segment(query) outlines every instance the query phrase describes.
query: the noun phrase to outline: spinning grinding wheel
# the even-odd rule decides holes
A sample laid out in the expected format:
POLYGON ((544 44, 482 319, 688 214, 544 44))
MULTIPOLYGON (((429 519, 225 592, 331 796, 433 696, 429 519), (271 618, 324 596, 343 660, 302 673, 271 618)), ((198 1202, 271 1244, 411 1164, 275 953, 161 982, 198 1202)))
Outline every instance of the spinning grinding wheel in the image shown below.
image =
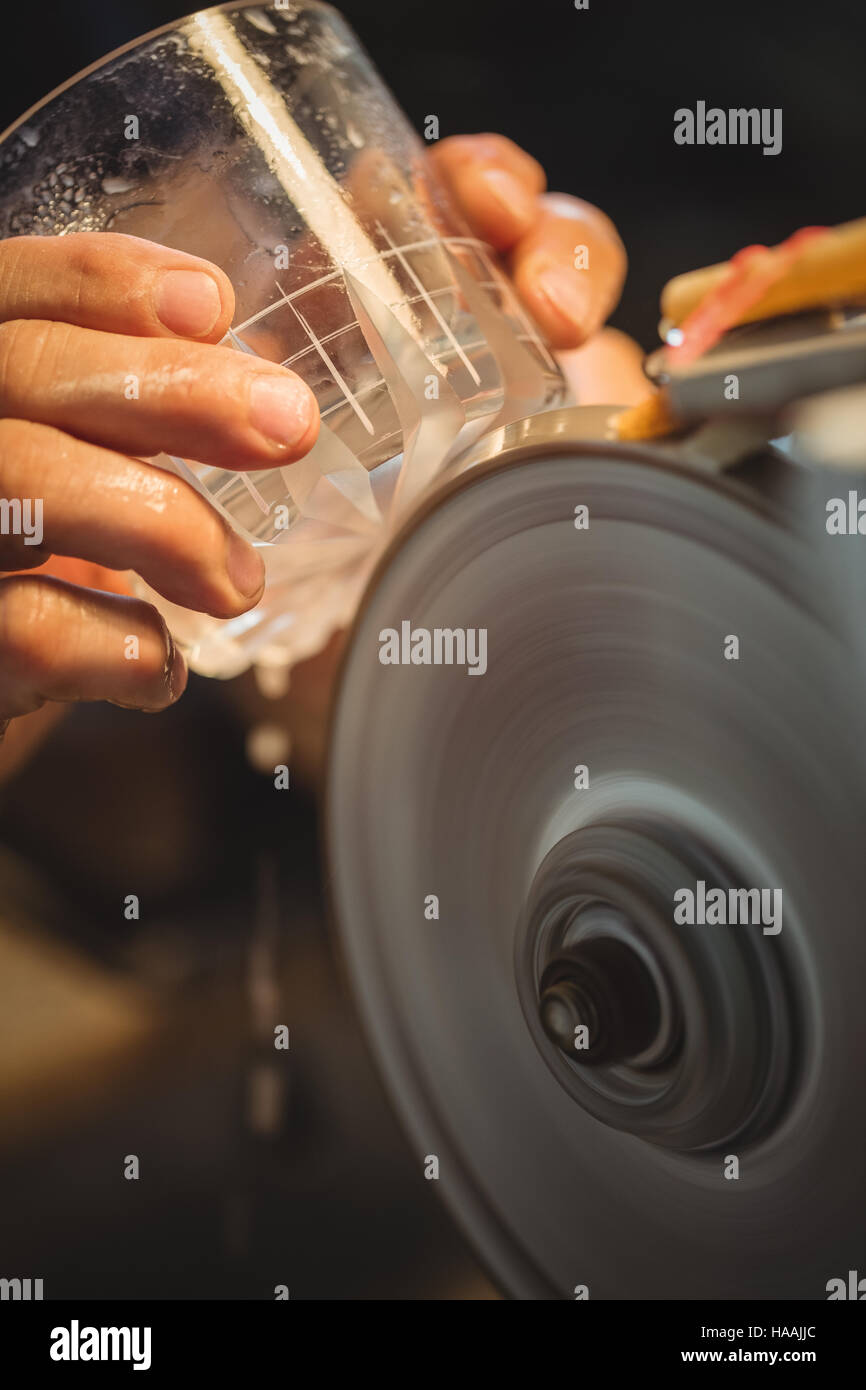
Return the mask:
MULTIPOLYGON (((484 247, 451 214, 416 138, 341 19, 317 3, 271 9, 243 2, 188 17, 110 57, 36 106, 0 140, 0 235, 125 231, 215 260, 233 280, 237 310, 230 345, 305 376, 323 416, 317 443, 306 459, 259 473, 158 455, 266 550, 268 598, 229 629, 170 607, 167 614, 195 669, 226 678, 250 666, 284 677, 354 617, 333 718, 325 825, 333 903, 359 999, 387 1079, 420 1157, 436 1155, 440 1188, 502 1285, 521 1297, 815 1298, 863 1257, 849 1214, 859 1208, 863 1149, 852 1081, 864 1053, 860 974, 864 890, 863 655, 840 596, 852 575, 807 524, 809 480, 793 463, 726 476, 706 438, 679 446, 602 442, 608 411, 541 411, 563 399, 559 369, 484 247), (383 665, 380 634, 404 630, 486 635, 483 663, 383 665), (761 909, 750 921, 704 914, 709 898, 761 909), (684 892, 702 905, 696 920, 679 920, 674 907, 684 892), (428 490, 448 467, 466 470, 430 497, 428 490)), ((657 434, 723 413, 722 433, 768 438, 744 412, 774 411, 814 391, 864 382, 863 226, 811 243, 798 298, 771 274, 775 300, 717 320, 696 357, 654 364, 661 391, 631 425, 657 434), (815 315, 811 322, 760 323, 799 310, 815 315)), ((681 280, 671 313, 688 345, 694 326, 681 280)), ((724 308, 749 285, 709 268, 724 308)))
POLYGON ((438 1156, 440 1191, 500 1282, 515 1296, 618 1298, 824 1298, 826 1280, 856 1264, 863 1234, 851 1228, 862 1187, 862 1132, 854 1091, 862 1056, 862 906, 866 884, 861 694, 821 549, 799 524, 794 467, 780 496, 756 480, 698 466, 683 448, 598 443, 596 411, 561 410, 511 426, 483 446, 485 457, 421 507, 381 563, 351 632, 334 713, 325 821, 333 908, 374 1048, 419 1157, 438 1156), (380 633, 410 620, 414 629, 487 629, 487 671, 473 679, 465 665, 381 665, 380 633), (782 890, 782 923, 677 924, 674 894, 697 885, 782 890), (723 655, 731 634, 739 638, 739 660, 723 655), (575 527, 575 507, 588 508, 588 527, 575 527), (582 1026, 591 1045, 572 1046, 582 1026))

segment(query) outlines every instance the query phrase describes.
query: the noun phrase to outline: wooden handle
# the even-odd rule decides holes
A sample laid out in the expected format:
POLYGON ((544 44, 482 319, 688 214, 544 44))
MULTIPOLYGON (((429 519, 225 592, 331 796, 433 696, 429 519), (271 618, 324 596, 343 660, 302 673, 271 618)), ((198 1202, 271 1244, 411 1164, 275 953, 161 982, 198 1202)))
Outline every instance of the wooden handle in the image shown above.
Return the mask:
MULTIPOLYGON (((805 243, 795 262, 742 317, 741 322, 749 322, 841 302, 856 302, 866 298, 866 217, 840 226, 805 243)), ((705 296, 727 277, 729 263, 725 262, 683 274, 670 280, 661 293, 662 317, 673 326, 680 324, 705 296)))

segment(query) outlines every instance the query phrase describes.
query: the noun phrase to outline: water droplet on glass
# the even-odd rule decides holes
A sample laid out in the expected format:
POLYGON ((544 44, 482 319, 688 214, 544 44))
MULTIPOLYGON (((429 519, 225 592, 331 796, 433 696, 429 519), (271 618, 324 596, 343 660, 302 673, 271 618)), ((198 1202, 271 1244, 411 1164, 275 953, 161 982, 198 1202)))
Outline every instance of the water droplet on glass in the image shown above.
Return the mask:
POLYGON ((135 186, 135 181, 119 177, 106 176, 102 179, 101 186, 104 192, 109 195, 120 194, 131 191, 135 186))
POLYGON ((277 31, 271 19, 259 8, 248 10, 245 17, 252 25, 261 31, 272 35, 276 35, 277 31))

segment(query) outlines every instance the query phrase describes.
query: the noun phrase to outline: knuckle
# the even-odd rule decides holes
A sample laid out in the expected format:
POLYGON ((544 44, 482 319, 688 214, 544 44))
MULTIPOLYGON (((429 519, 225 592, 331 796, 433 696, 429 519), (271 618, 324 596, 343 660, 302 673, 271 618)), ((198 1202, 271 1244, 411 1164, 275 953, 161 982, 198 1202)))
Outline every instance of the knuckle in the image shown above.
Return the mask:
POLYGON ((454 173, 468 165, 473 165, 484 158, 484 150, 490 148, 483 143, 489 138, 484 135, 455 134, 440 140, 433 147, 431 152, 435 160, 442 163, 454 173))
POLYGON ((486 132, 482 137, 485 143, 486 150, 492 155, 505 156, 516 151, 523 153, 513 140, 498 132, 486 132))
POLYGON ((201 425, 209 437, 217 430, 230 429, 236 422, 247 394, 249 378, 260 365, 257 359, 248 357, 234 350, 216 346, 194 346, 178 343, 160 343, 153 348, 150 360, 156 364, 155 371, 161 384, 161 404, 179 419, 201 425))
POLYGON ((31 422, 3 416, 0 420, 0 457, 5 465, 12 459, 18 460, 28 450, 28 440, 30 432, 36 428, 31 422))
POLYGON ((24 419, 5 417, 0 419, 0 457, 5 465, 12 464, 17 472, 21 468, 25 477, 29 477, 43 455, 46 442, 46 433, 53 433, 44 426, 24 419))
POLYGON ((54 666, 61 634, 58 628, 55 595, 51 586, 26 576, 11 576, 0 580, 0 645, 5 666, 20 678, 24 677, 29 685, 41 689, 48 679, 54 666))
POLYGON ((49 380, 53 374, 53 369, 67 342, 69 325, 40 320, 14 319, 0 324, 0 391, 4 397, 9 396, 14 398, 24 393, 35 376, 49 380))
POLYGON ((43 239, 33 236, 22 236, 0 240, 0 310, 4 300, 14 297, 15 292, 27 273, 39 249, 38 243, 43 239))
POLYGON ((0 387, 5 395, 12 367, 18 360, 21 342, 28 325, 26 321, 13 319, 0 323, 0 387))
POLYGON ((198 351, 175 351, 180 345, 173 343, 156 343, 148 352, 159 375, 162 396, 166 405, 184 415, 195 414, 211 408, 221 393, 222 384, 212 369, 218 367, 218 362, 211 362, 211 371, 204 373, 198 351))
POLYGON ((142 272, 136 258, 130 255, 128 239, 120 234, 100 232, 83 232, 67 238, 69 255, 67 273, 70 277, 70 290, 77 313, 86 318, 101 310, 115 307, 117 303, 117 283, 122 274, 124 289, 123 297, 124 315, 133 325, 142 316, 139 311, 142 288, 142 272))

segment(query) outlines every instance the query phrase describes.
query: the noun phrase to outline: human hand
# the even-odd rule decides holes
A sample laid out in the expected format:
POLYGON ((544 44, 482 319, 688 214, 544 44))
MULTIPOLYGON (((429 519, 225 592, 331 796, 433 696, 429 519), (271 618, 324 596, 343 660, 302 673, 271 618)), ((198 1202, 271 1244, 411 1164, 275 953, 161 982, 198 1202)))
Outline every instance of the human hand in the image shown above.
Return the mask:
POLYGON ((155 607, 119 593, 107 571, 134 569, 167 600, 224 618, 239 615, 257 603, 265 583, 261 558, 187 483, 136 458, 172 452, 235 470, 292 462, 311 448, 319 427, 315 398, 301 379, 279 366, 215 345, 231 322, 235 300, 227 276, 208 262, 126 235, 82 233, 60 238, 23 237, 0 242, 0 498, 5 499, 0 538, 0 607, 0 725, 49 701, 99 700, 156 711, 176 700, 186 684, 186 667, 155 607), (53 551, 68 558, 60 574, 32 573, 53 551), (81 579, 98 583, 98 591, 68 581, 81 579))
MULTIPOLYGON (((0 578, 0 723, 50 701, 101 699, 154 710, 177 699, 186 684, 185 666, 155 608, 126 596, 116 571, 133 568, 169 600, 225 618, 239 614, 259 601, 263 580, 258 556, 187 484, 133 457, 171 451, 231 468, 266 467, 302 456, 317 436, 316 404, 304 384, 280 366, 215 346, 232 320, 233 292, 226 276, 212 264, 133 238, 108 234, 78 234, 64 238, 18 238, 0 245, 0 497, 41 499, 48 527, 38 546, 26 535, 0 535, 0 564, 7 570, 42 570, 0 578), (275 445, 249 422, 251 380, 261 375, 280 382, 291 438, 275 445), (139 655, 127 661, 124 643, 136 635, 139 655), (203 289, 200 306, 193 295, 196 280, 203 289)), ((598 331, 619 297, 626 268, 625 252, 610 218, 580 199, 546 192, 542 166, 503 136, 481 135, 446 138, 429 152, 435 168, 474 232, 502 253, 519 294, 553 345, 580 399, 630 402, 645 392, 638 348, 621 334, 598 331), (586 265, 574 266, 579 245, 586 265)))

